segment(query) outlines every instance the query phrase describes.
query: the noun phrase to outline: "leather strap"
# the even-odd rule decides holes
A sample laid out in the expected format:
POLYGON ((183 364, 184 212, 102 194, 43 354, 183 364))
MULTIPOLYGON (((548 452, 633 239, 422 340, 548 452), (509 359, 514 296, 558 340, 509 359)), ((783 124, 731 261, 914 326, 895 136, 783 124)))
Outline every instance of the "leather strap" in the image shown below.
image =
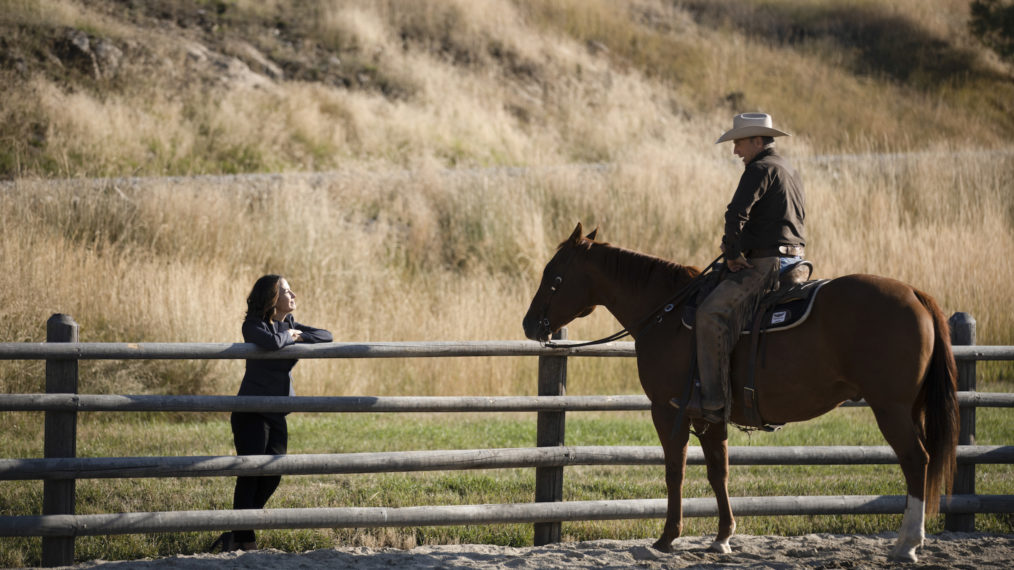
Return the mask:
POLYGON ((756 370, 760 348, 761 326, 771 306, 761 306, 755 316, 751 332, 750 357, 746 383, 744 387, 744 399, 743 406, 744 412, 750 426, 755 427, 763 427, 764 423, 759 410, 759 401, 755 387, 756 379, 756 370))
POLYGON ((760 248, 749 250, 746 255, 747 258, 764 257, 800 257, 804 256, 805 250, 805 246, 797 245, 781 245, 773 248, 760 248))

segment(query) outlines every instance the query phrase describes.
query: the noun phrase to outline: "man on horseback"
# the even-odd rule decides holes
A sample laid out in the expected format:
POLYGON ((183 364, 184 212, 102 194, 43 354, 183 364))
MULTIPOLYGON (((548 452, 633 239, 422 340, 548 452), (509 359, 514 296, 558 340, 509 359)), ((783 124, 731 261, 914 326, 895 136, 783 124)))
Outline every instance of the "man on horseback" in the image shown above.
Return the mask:
POLYGON ((690 405, 687 414, 714 423, 725 421, 727 417, 725 406, 730 383, 730 356, 743 327, 755 310, 763 294, 777 286, 780 270, 802 259, 804 246, 804 200, 802 183, 795 169, 774 150, 774 137, 789 135, 772 127, 771 116, 761 113, 745 113, 734 117, 733 128, 722 135, 715 144, 733 140, 733 152, 747 165, 727 209, 721 247, 728 272, 698 308, 696 320, 697 359, 700 376, 700 406, 690 405))

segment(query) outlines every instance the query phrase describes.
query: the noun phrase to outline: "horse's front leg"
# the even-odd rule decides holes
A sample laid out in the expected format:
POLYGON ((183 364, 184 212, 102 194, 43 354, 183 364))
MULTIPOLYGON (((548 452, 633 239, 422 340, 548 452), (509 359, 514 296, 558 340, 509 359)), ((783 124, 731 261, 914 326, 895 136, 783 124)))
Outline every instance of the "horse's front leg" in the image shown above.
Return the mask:
POLYGON ((682 488, 684 479, 689 435, 689 424, 686 420, 674 433, 673 428, 677 418, 674 409, 666 403, 652 404, 652 417, 663 448, 665 464, 665 479, 667 490, 667 513, 662 535, 653 545, 655 549, 665 552, 673 552, 672 542, 682 534, 682 488))
POLYGON ((727 430, 726 424, 708 424, 704 422, 695 422, 706 464, 708 480, 715 494, 718 506, 719 526, 716 538, 709 549, 714 552, 731 553, 729 542, 736 529, 736 523, 732 512, 728 489, 729 464, 728 459, 727 430))

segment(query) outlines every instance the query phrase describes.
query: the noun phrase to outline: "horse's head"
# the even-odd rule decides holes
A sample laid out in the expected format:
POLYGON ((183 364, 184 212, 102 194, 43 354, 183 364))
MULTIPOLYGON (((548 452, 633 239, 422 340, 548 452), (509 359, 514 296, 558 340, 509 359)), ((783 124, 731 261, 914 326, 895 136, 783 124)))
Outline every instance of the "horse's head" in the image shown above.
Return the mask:
POLYGON ((552 334, 574 319, 586 316, 592 312, 596 305, 591 299, 591 292, 583 262, 596 234, 596 229, 583 238, 582 226, 579 222, 570 237, 561 244, 557 252, 546 266, 538 289, 523 320, 523 327, 527 338, 540 341, 548 340, 552 334))

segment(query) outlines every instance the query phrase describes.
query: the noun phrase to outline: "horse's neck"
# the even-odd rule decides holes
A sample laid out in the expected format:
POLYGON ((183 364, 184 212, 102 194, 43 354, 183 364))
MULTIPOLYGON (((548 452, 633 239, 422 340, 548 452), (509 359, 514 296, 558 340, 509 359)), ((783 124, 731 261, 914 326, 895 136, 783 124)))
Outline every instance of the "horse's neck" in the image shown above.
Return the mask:
POLYGON ((692 276, 690 269, 662 259, 600 243, 591 250, 596 271, 593 275, 596 281, 595 287, 599 293, 599 301, 625 328, 632 329, 670 297, 681 284, 690 280, 692 276))

